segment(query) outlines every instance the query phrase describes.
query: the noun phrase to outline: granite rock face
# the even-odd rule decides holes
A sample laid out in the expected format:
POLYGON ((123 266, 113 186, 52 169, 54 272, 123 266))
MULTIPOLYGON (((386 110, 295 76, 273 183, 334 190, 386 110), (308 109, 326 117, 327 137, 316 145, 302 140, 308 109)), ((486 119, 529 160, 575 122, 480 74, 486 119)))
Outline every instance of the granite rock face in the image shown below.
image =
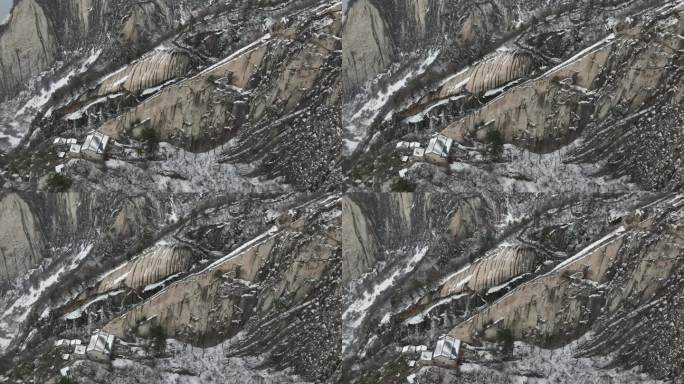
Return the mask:
MULTIPOLYGON (((193 343, 212 346, 239 333, 241 342, 233 347, 236 351, 270 352, 278 356, 281 350, 288 350, 290 355, 282 364, 296 367, 299 372, 314 380, 322 380, 329 376, 339 353, 339 344, 333 340, 339 325, 339 303, 335 299, 336 282, 339 277, 339 228, 336 201, 332 196, 300 208, 297 217, 289 217, 205 268, 182 278, 108 322, 102 329, 124 339, 136 334, 148 337, 151 327, 161 327, 168 337, 193 343), (287 332, 283 337, 272 340, 268 339, 283 332, 287 332), (291 321, 296 321, 298 330, 292 330, 291 321), (295 354, 298 359, 290 359, 295 354)), ((128 268, 116 269, 118 275, 129 273, 124 284, 131 288, 140 278, 135 277, 136 270, 142 268, 141 263, 163 262, 164 254, 154 250, 128 268)), ((149 275, 155 270, 145 267, 145 281, 160 281, 164 276, 159 274, 149 275)), ((117 277, 113 275, 100 282, 100 290, 118 288, 107 282, 117 277)))
POLYGON ((0 95, 8 95, 16 93, 19 87, 35 75, 49 67, 55 60, 57 48, 57 43, 44 10, 35 0, 20 1, 13 9, 9 23, 1 27, 0 32, 0 67, 3 73, 0 77, 0 95))
POLYGON ((28 205, 17 194, 11 194, 4 197, 0 203, 4 223, 2 231, 3 280, 8 281, 19 275, 29 271, 42 257, 42 250, 45 246, 45 240, 36 222, 36 218, 28 205))
POLYGON ((681 89, 682 5, 677 1, 545 2, 491 1, 487 2, 393 1, 350 2, 345 28, 376 26, 368 38, 357 44, 350 38, 348 51, 373 57, 365 67, 348 62, 343 71, 347 101, 343 108, 346 186, 352 191, 343 204, 344 305, 341 382, 489 383, 566 381, 577 379, 589 382, 677 382, 679 354, 664 351, 676 337, 678 299, 668 295, 682 284, 677 261, 682 256, 681 231, 681 89), (442 333, 463 340, 464 359, 459 370, 421 359, 420 351, 433 349, 442 333), (434 156, 435 143, 450 147, 447 157, 434 156), (661 351, 658 357, 643 353, 651 348, 661 351), (627 341, 635 328, 637 342, 627 341), (386 12, 359 12, 372 7, 386 12))
POLYGON ((158 39, 181 24, 182 18, 189 16, 186 9, 193 7, 192 2, 176 3, 163 1, 135 4, 118 1, 84 0, 63 0, 57 1, 24 0, 15 2, 11 15, 6 25, 0 26, 0 42, 3 73, 0 77, 0 99, 5 99, 22 91, 33 77, 49 69, 54 65, 71 59, 69 52, 76 50, 100 49, 118 53, 119 57, 111 57, 112 62, 118 62, 142 53, 158 39), (105 39, 112 35, 116 36, 116 40, 110 46, 105 46, 105 39))
POLYGON ((345 95, 353 94, 354 90, 362 84, 387 68, 393 55, 393 51, 386 21, 382 18, 380 10, 369 0, 360 0, 353 3, 352 7, 345 14, 345 22, 342 33, 344 50, 343 54, 344 82, 345 95))
MULTIPOLYGON (((149 359, 157 357, 152 341, 160 331, 186 348, 230 351, 231 365, 244 360, 246 370, 260 376, 257 361, 281 372, 266 382, 325 382, 339 363, 340 301, 341 252, 339 195, 326 195, 310 199, 279 196, 248 197, 236 195, 203 198, 192 194, 128 197, 102 193, 37 195, 25 193, 4 196, 2 206, 7 220, 23 215, 25 227, 3 227, 3 236, 14 236, 12 247, 5 250, 7 263, 14 262, 18 271, 3 268, 3 274, 12 273, 11 280, 3 278, 3 314, 0 320, 3 353, 18 362, 19 367, 36 352, 41 361, 51 361, 55 337, 88 338, 92 324, 117 336, 118 358, 132 360, 131 364, 148 364, 127 345, 143 345, 149 359), (31 254, 27 244, 33 245, 49 244, 31 254), (29 231, 36 222, 42 223, 34 232, 29 231)), ((73 378, 80 381, 91 380, 101 367, 97 362, 80 360, 84 366, 74 365, 73 378)), ((40 365, 30 371, 47 381, 59 376, 59 370, 40 365)), ((122 382, 134 382, 137 373, 122 370, 114 375, 122 382)), ((6 376, 13 380, 21 378, 24 370, 8 368, 6 376)), ((233 367, 217 368, 223 376, 233 367)))
MULTIPOLYGON (((245 193, 301 191, 317 192, 335 189, 340 177, 340 130, 341 4, 333 2, 300 1, 276 7, 269 2, 249 4, 239 1, 209 5, 194 1, 162 2, 131 5, 115 2, 90 5, 87 20, 76 9, 49 9, 51 17, 59 14, 65 20, 48 20, 56 52, 50 60, 37 56, 31 60, 45 62, 39 73, 26 74, 27 86, 12 93, 13 97, 0 104, 0 147, 15 154, 3 160, 3 167, 14 170, 2 179, 21 189, 43 189, 41 181, 61 162, 67 174, 94 189, 117 189, 140 192, 201 192, 211 190, 245 193), (75 137, 80 144, 93 129, 117 141, 108 152, 109 163, 58 160, 53 142, 61 137, 75 137), (99 11, 116 19, 118 24, 96 18, 99 11), (19 159, 27 151, 40 153, 29 160, 19 159), (73 36, 75 43, 54 36, 73 36), (140 160, 148 160, 148 164, 141 166, 140 160), (145 141, 155 141, 147 148, 145 141)), ((10 37, 11 24, 0 36, 10 37)))
POLYGON ((681 352, 683 225, 682 1, 678 0, 209 0, 15 0, 10 18, 0 28, 0 382, 58 384, 63 378, 88 384, 179 383, 414 383, 678 383, 684 364, 681 352), (81 355, 73 346, 102 331, 115 337, 111 356, 81 355), (463 358, 457 367, 429 357, 443 334, 459 339, 463 358))
POLYGON ((190 60, 189 56, 185 51, 169 49, 171 50, 156 50, 136 61, 131 65, 122 68, 105 79, 99 84, 98 93, 101 96, 112 94, 123 91, 129 93, 138 95, 144 91, 164 83, 170 80, 180 77, 185 74, 190 60))
POLYGON ((0 381, 57 383, 68 366, 70 379, 80 383, 171 382, 175 381, 281 383, 330 382, 341 358, 341 195, 336 194, 340 180, 340 123, 342 44, 342 7, 338 1, 158 1, 142 2, 85 0, 53 2, 18 0, 9 23, 0 27, 0 64, 8 68, 0 73, 0 211, 4 217, 0 229, 2 260, 0 268, 0 381), (111 364, 75 357, 63 360, 53 341, 62 338, 88 340, 95 328, 117 336, 111 364), (110 137, 101 154, 70 152, 72 142, 82 145, 99 133, 110 137), (200 349, 215 357, 201 360, 191 352, 200 349))
MULTIPOLYGON (((375 153, 389 154, 397 140, 421 142, 426 147, 430 136, 439 133, 455 140, 447 170, 427 164, 419 158, 409 157, 402 175, 423 192, 459 192, 489 190, 508 192, 565 191, 569 182, 584 192, 611 192, 631 190, 678 190, 681 186, 680 131, 681 77, 681 6, 677 2, 613 2, 609 5, 582 3, 547 2, 531 11, 529 5, 488 3, 475 11, 465 6, 458 23, 434 20, 426 23, 429 33, 443 33, 416 46, 423 24, 412 16, 395 15, 402 7, 382 15, 395 49, 402 54, 350 95, 344 113, 349 160, 346 164, 349 186, 387 192, 401 167, 372 164, 375 153), (439 28, 470 27, 490 32, 449 34, 439 28), (649 149, 636 155, 633 144, 646 142, 649 149), (489 23, 498 18, 497 30, 490 30, 489 23), (596 180, 597 174, 610 176, 605 180, 596 180)), ((426 18, 441 8, 440 17, 452 16, 450 4, 429 4, 426 18)))
POLYGON ((509 281, 522 275, 533 272, 536 266, 536 252, 533 248, 518 246, 504 246, 493 250, 492 254, 481 258, 471 265, 461 270, 456 274, 448 279, 441 288, 440 295, 445 297, 471 290, 484 293, 493 288, 509 281))
MULTIPOLYGON (((637 195, 578 197, 558 200, 550 196, 514 194, 505 198, 483 195, 478 198, 489 203, 476 216, 489 218, 475 231, 454 239, 447 225, 458 208, 474 197, 445 194, 414 194, 408 212, 384 209, 387 200, 399 202, 398 195, 356 193, 347 198, 355 204, 355 210, 343 211, 343 220, 374 222, 372 237, 357 236, 360 225, 343 227, 343 240, 352 243, 350 249, 365 252, 350 252, 343 243, 344 263, 357 262, 364 272, 345 281, 343 324, 343 365, 347 370, 340 374, 341 382, 353 382, 356 376, 369 380, 383 380, 396 374, 403 376, 416 374, 424 380, 443 380, 453 372, 446 368, 412 369, 404 360, 413 356, 403 346, 434 345, 436 337, 443 332, 474 346, 466 349, 469 375, 460 377, 467 382, 480 383, 485 377, 469 374, 486 371, 499 352, 500 332, 506 330, 516 342, 516 350, 522 351, 530 345, 563 353, 590 361, 611 361, 622 367, 614 374, 627 380, 632 373, 623 370, 640 366, 642 379, 673 380, 679 373, 674 367, 679 355, 665 352, 656 359, 634 352, 644 345, 659 345, 659 337, 675 340, 677 298, 667 295, 682 283, 677 265, 684 249, 681 242, 682 194, 641 197, 637 195), (397 240, 381 235, 386 222, 393 229, 410 223, 413 228, 422 228, 397 240), (636 326, 640 343, 626 342, 636 326), (474 347, 487 350, 488 354, 478 353, 474 347), (425 201, 440 202, 436 205, 425 205, 425 201), (662 317, 658 308, 666 308, 662 317)), ((504 377, 525 377, 531 367, 523 354, 508 360, 504 377)), ((562 375, 562 369, 540 362, 531 369, 562 375)), ((585 367, 578 370, 589 377, 601 377, 601 368, 585 367)))
POLYGON ((189 270, 194 257, 192 248, 179 244, 161 244, 146 251, 138 258, 124 264, 106 275, 98 285, 98 292, 104 293, 124 287, 135 290, 143 290, 159 282, 175 275, 189 270))

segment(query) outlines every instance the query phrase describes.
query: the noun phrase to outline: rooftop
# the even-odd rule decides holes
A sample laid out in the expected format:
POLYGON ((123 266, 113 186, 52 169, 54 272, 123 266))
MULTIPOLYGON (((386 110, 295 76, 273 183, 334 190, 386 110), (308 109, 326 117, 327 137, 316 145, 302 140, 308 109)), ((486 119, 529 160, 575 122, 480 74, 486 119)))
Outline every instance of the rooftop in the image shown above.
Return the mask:
POLYGON ((433 154, 437 155, 441 157, 447 157, 451 149, 453 142, 453 140, 443 135, 439 134, 431 139, 426 150, 425 154, 433 154))
POLYGON ((439 357, 443 357, 454 360, 458 358, 460 347, 461 341, 450 336, 446 335, 443 335, 438 339, 433 356, 435 358, 439 357))
POLYGON ((81 151, 89 151, 93 152, 97 154, 102 154, 105 152, 109 139, 109 137, 99 132, 94 132, 87 136, 82 146, 81 151))
POLYGON ((87 352, 97 352, 109 355, 112 351, 114 339, 114 336, 104 332, 100 331, 92 336, 90 340, 89 344, 87 348, 87 352))
POLYGON ((428 361, 432 360, 433 356, 433 353, 428 351, 423 351, 421 354, 420 360, 424 361, 428 361))

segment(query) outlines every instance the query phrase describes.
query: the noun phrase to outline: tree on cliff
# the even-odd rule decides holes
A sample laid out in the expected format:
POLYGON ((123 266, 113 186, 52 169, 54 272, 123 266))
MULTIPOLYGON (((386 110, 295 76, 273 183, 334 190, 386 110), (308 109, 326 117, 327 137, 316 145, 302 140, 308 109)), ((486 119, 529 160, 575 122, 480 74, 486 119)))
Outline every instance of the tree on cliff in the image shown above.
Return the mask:
POLYGON ((159 138, 157 132, 153 128, 149 127, 145 127, 141 133, 141 139, 144 145, 144 150, 145 154, 148 159, 154 157, 158 149, 159 145, 159 138))
POLYGON ((503 136, 499 131, 495 129, 490 129, 487 134, 487 141, 490 145, 489 150, 489 154, 494 161, 499 161, 503 154, 503 150, 504 140, 503 136))

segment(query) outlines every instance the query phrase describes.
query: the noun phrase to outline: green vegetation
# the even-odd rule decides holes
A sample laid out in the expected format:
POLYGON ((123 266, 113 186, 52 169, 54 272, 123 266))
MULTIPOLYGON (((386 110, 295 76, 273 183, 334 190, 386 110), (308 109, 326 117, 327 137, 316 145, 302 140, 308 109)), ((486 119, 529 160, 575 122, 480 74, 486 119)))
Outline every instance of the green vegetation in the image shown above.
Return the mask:
POLYGON ((75 384, 77 383, 73 380, 67 377, 63 377, 56 383, 59 384, 75 384))
POLYGON ((54 170, 56 154, 46 142, 29 150, 23 151, 13 152, 11 156, 0 156, 0 169, 7 170, 7 176, 14 178, 14 173, 26 180, 29 175, 44 175, 54 170))
POLYGON ((504 139, 502 135, 497 129, 492 129, 487 132, 487 140, 490 144, 489 153, 492 159, 497 161, 501 159, 503 152, 504 139))
POLYGON ((391 191, 394 192, 414 192, 415 190, 415 184, 403 178, 400 177, 395 179, 394 180, 391 185, 391 191))
POLYGON ((374 369, 369 369, 356 380, 357 384, 384 384, 397 383, 397 380, 407 376, 409 372, 408 361, 404 358, 399 358, 388 362, 374 369))
POLYGON ((514 346, 514 340, 513 335, 510 329, 506 328, 503 329, 499 329, 497 332, 496 340, 500 348, 504 354, 508 355, 512 354, 514 346))
POLYGON ((354 166, 350 174, 353 180, 360 180, 365 181, 373 178, 374 175, 381 176, 381 175, 394 174, 403 166, 399 154, 392 150, 390 150, 379 154, 375 157, 366 156, 361 158, 354 166))
POLYGON ((70 188, 72 184, 72 180, 68 177, 64 175, 57 173, 51 173, 48 177, 46 183, 49 192, 65 192, 70 188))
POLYGON ((166 347, 166 335, 165 331, 162 326, 158 325, 153 325, 150 329, 150 333, 151 343, 152 349, 156 356, 160 356, 164 354, 166 347))
POLYGON ((153 157, 156 153, 158 149, 159 145, 159 137, 157 133, 153 128, 149 127, 145 127, 141 132, 141 139, 144 145, 144 151, 147 157, 149 158, 153 157))

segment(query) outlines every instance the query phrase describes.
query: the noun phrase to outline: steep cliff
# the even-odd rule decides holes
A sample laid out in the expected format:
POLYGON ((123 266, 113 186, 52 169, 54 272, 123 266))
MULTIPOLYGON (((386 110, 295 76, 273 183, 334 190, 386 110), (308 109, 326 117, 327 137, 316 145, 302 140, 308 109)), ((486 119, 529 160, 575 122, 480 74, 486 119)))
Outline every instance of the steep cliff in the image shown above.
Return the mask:
POLYGON ((20 189, 41 188, 41 181, 59 165, 64 165, 65 174, 80 181, 74 185, 91 184, 86 188, 171 192, 201 192, 209 190, 258 193, 295 190, 322 191, 333 189, 339 179, 340 115, 341 5, 334 2, 296 1, 276 7, 237 2, 206 5, 191 13, 194 2, 177 3, 153 2, 117 9, 115 13, 125 15, 125 32, 112 42, 112 32, 108 29, 99 43, 87 44, 74 53, 72 60, 46 74, 45 80, 64 75, 46 90, 30 89, 0 106, 0 122, 7 127, 0 133, 13 155, 3 159, 3 169, 12 169, 2 177, 20 189), (58 150, 52 143, 60 137, 75 137, 80 143, 94 129, 111 137, 106 160, 56 158, 58 150), (129 54, 115 51, 123 45, 136 51, 129 54), (38 156, 24 156, 27 150, 38 152, 38 156), (168 24, 165 28, 153 26, 161 22, 168 24), (129 39, 140 39, 141 44, 131 43, 129 39))
MULTIPOLYGON (((676 190, 682 186, 680 111, 682 6, 675 1, 638 1, 604 4, 549 2, 535 11, 526 10, 527 5, 494 7, 494 1, 482 6, 480 11, 466 12, 456 25, 468 29, 466 19, 478 16, 473 28, 488 30, 489 21, 498 18, 501 33, 445 35, 422 45, 423 50, 412 46, 417 39, 405 33, 409 26, 388 27, 396 45, 407 44, 401 51, 404 58, 418 55, 418 60, 393 59, 385 72, 364 88, 353 92, 344 112, 347 129, 343 137, 353 144, 345 168, 350 186, 383 191, 392 190, 396 178, 403 178, 420 191, 441 192, 474 192, 485 190, 509 193, 546 191, 623 192, 631 190, 676 190), (448 157, 436 166, 418 156, 409 156, 399 163, 402 154, 395 149, 398 140, 418 142, 425 148, 432 135, 440 134, 455 140, 448 157), (374 162, 380 156, 397 159, 393 161, 374 162), (647 145, 647 151, 636 150, 638 145, 647 145)), ((396 18, 401 22, 414 19, 404 15, 396 18)))
MULTIPOLYGON (((240 333, 240 341, 230 349, 235 353, 269 353, 278 365, 295 367, 297 371, 314 380, 322 380, 330 375, 337 359, 339 346, 334 338, 338 331, 339 319, 334 316, 339 307, 335 295, 340 269, 339 213, 336 198, 332 196, 308 203, 292 211, 276 225, 205 268, 170 285, 107 323, 103 329, 126 339, 135 334, 147 336, 151 326, 160 326, 168 337, 200 345, 214 345, 240 333), (277 340, 265 340, 277 334, 283 335, 277 340), (288 357, 280 356, 287 350, 288 357)), ((136 261, 136 265, 144 262, 153 254, 149 254, 136 261)), ((100 287, 116 276, 112 275, 102 282, 100 287)), ((115 274, 127 273, 122 269, 117 269, 115 274)))
POLYGON ((344 71, 344 83, 345 95, 352 93, 357 87, 387 68, 393 56, 393 52, 387 25, 378 8, 369 0, 354 1, 352 6, 345 14, 345 21, 342 33, 344 50, 342 64, 344 71))
POLYGON ((0 28, 0 68, 3 74, 0 78, 0 100, 9 95, 15 94, 22 85, 35 75, 46 69, 54 62, 58 47, 53 31, 44 9, 34 0, 22 0, 13 7, 11 17, 8 24, 0 28))
POLYGON ((45 240, 37 224, 36 219, 28 205, 17 194, 8 194, 0 202, 0 209, 1 215, 7 223, 2 226, 1 234, 3 265, 3 282, 9 282, 17 276, 27 272, 40 261, 45 244, 45 240))
POLYGON ((671 379, 681 374, 676 367, 679 355, 669 353, 667 345, 676 341, 677 318, 660 313, 659 307, 672 314, 680 304, 678 299, 672 295, 676 289, 671 287, 681 284, 678 259, 684 254, 681 229, 682 211, 682 195, 671 195, 625 218, 625 223, 545 274, 516 288, 507 295, 483 309, 450 331, 451 335, 470 341, 491 326, 510 329, 514 337, 545 346, 555 346, 589 331, 591 335, 579 345, 578 355, 614 353, 619 361, 630 367, 640 365, 660 378, 671 379), (647 345, 664 351, 656 356, 648 357, 639 352, 647 345), (627 342, 626 338, 639 340, 635 343, 627 342))
MULTIPOLYGON (((85 382, 98 377, 104 366, 94 361, 74 359, 50 366, 39 364, 26 369, 22 364, 33 361, 33 353, 38 353, 42 362, 51 362, 55 337, 88 338, 93 325, 125 340, 117 343, 117 365, 127 361, 144 369, 150 358, 156 358, 154 343, 160 332, 178 345, 176 351, 192 347, 229 353, 227 365, 216 370, 217 377, 228 377, 238 361, 246 362, 240 375, 259 374, 260 369, 254 361, 282 372, 273 374, 275 383, 293 373, 292 381, 326 382, 339 362, 341 248, 339 196, 329 195, 307 199, 296 196, 223 196, 200 199, 195 195, 171 195, 133 199, 94 194, 77 196, 77 228, 90 227, 91 231, 70 233, 56 222, 39 217, 46 225, 42 232, 61 236, 63 243, 49 237, 45 241, 56 248, 44 254, 27 285, 35 284, 22 295, 17 286, 10 287, 2 301, 5 311, 0 321, 3 352, 18 363, 2 375, 13 380, 25 379, 27 372, 45 382, 59 376, 59 369, 65 365, 72 367, 72 379, 85 382), (143 359, 132 345, 144 345, 148 357, 143 359), (129 210, 142 213, 145 219, 130 217, 129 210)), ((30 196, 24 196, 25 204, 17 204, 17 197, 9 196, 4 203, 41 213, 46 209, 30 196)), ((124 370, 114 374, 121 383, 134 382, 138 373, 124 370)), ((157 371, 159 382, 164 382, 164 371, 157 371)), ((66 217, 63 212, 53 212, 57 216, 66 217)), ((192 373, 201 378, 204 372, 192 373)))
POLYGON ((440 296, 448 296, 461 293, 470 290, 485 293, 492 288, 499 286, 525 274, 533 272, 537 264, 536 251, 532 248, 517 246, 504 246, 494 250, 491 255, 479 259, 473 264, 458 271, 458 273, 448 279, 441 288, 440 296))
MULTIPOLYGON (((422 382, 456 379, 475 383, 486 382, 487 369, 512 378, 545 372, 563 377, 562 369, 541 361, 532 368, 525 354, 508 361, 505 372, 490 364, 501 358, 499 329, 510 331, 514 340, 564 353, 566 347, 581 337, 580 346, 568 353, 589 366, 577 368, 579 374, 601 378, 601 368, 588 367, 599 361, 615 361, 619 367, 616 377, 640 374, 623 370, 639 365, 640 355, 627 352, 617 360, 610 347, 584 353, 581 344, 593 338, 594 332, 608 332, 614 335, 628 333, 612 332, 612 325, 598 319, 616 319, 618 309, 631 299, 649 301, 670 276, 676 276, 672 268, 682 251, 678 234, 662 235, 663 225, 677 232, 682 197, 675 195, 656 196, 635 194, 554 197, 542 194, 496 194, 466 195, 437 194, 391 195, 355 193, 347 197, 348 210, 343 210, 343 254, 347 270, 364 269, 344 278, 343 361, 340 382, 378 381, 414 376, 422 382), (469 368, 458 373, 426 360, 414 367, 408 362, 420 358, 414 349, 422 345, 432 351, 437 336, 448 333, 469 344, 464 347, 469 368), (626 263, 634 266, 634 281, 613 280, 614 273, 623 274, 626 263), (390 208, 407 199, 406 210, 390 208), (613 307, 608 307, 606 298, 612 289, 613 307), (411 229, 401 232, 409 224, 411 229)), ((649 367, 645 378, 667 378, 649 367)), ((516 346, 522 355, 525 348, 516 346)))
POLYGON ((204 4, 193 0, 132 3, 121 0, 110 1, 98 0, 63 0, 55 1, 33 0, 20 0, 15 2, 11 15, 6 24, 0 25, 0 127, 0 150, 8 152, 21 145, 36 128, 36 121, 55 104, 60 104, 74 96, 75 91, 102 74, 126 64, 140 56, 199 15, 204 4))
POLYGON ((124 67, 110 75, 100 82, 97 93, 102 96, 122 91, 138 95, 144 91, 164 83, 172 79, 180 77, 186 73, 189 62, 189 58, 187 53, 183 51, 160 49, 154 51, 131 64, 124 67))
POLYGON ((118 267, 110 273, 105 276, 99 283, 97 289, 99 293, 104 293, 125 287, 136 290, 142 290, 171 276, 185 272, 189 270, 194 257, 192 249, 181 244, 160 244, 146 251, 139 257, 118 267))
POLYGON ((8 24, 0 26, 0 61, 3 73, 0 77, 0 100, 14 96, 26 87, 35 76, 55 65, 59 67, 73 59, 71 52, 78 50, 86 51, 101 46, 106 50, 118 51, 119 56, 110 58, 111 62, 120 63, 137 55, 148 49, 153 42, 180 25, 183 17, 181 7, 192 7, 192 1, 182 4, 160 1, 146 3, 130 4, 120 1, 82 0, 61 0, 56 2, 36 0, 21 0, 15 2, 8 24), (108 47, 103 43, 114 35, 108 47))
POLYGON ((3 213, 1 231, 3 238, 2 290, 4 294, 0 302, 3 314, 0 318, 0 352, 6 353, 19 345, 26 335, 28 324, 32 324, 40 314, 51 305, 57 305, 70 297, 92 278, 91 274, 99 269, 122 261, 127 252, 132 252, 146 239, 156 234, 167 222, 163 212, 168 209, 168 200, 146 197, 138 199, 139 219, 127 222, 125 233, 110 228, 116 228, 115 222, 121 219, 115 214, 130 202, 128 197, 97 193, 42 194, 20 192, 5 195, 2 200, 3 213))

